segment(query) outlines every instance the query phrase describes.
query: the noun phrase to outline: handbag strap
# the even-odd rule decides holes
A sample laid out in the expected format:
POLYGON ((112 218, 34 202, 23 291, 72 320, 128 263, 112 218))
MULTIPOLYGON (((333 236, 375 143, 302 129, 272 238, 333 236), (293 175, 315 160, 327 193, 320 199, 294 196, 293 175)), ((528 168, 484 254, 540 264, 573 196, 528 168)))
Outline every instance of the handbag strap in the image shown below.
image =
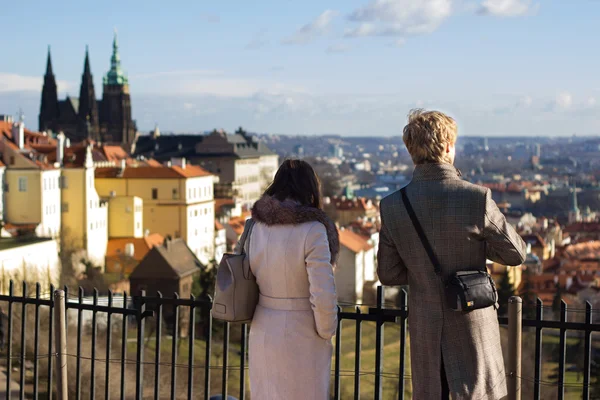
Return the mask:
POLYGON ((249 256, 249 248, 247 252, 245 247, 246 241, 249 241, 251 232, 254 226, 255 222, 251 217, 250 219, 246 220, 243 233, 238 244, 239 248, 238 250, 240 254, 244 254, 249 256))
POLYGON ((425 250, 430 260, 434 267, 435 273, 439 276, 441 276, 441 266, 438 259, 425 234, 423 230, 421 225, 418 220, 410 202, 406 194, 406 188, 403 188, 400 190, 403 202, 411 220, 414 227, 425 250))

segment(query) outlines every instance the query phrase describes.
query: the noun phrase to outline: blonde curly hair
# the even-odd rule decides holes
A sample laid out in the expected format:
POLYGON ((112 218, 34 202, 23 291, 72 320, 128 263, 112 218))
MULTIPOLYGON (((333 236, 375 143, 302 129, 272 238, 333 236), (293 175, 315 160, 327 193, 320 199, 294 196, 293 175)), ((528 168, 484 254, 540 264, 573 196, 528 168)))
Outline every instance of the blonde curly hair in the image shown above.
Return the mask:
POLYGON ((455 145, 457 136, 457 125, 455 120, 441 112, 437 111, 429 111, 422 109, 412 109, 408 115, 408 122, 403 131, 403 140, 412 159, 415 165, 429 163, 453 163, 446 151, 447 144, 455 145))

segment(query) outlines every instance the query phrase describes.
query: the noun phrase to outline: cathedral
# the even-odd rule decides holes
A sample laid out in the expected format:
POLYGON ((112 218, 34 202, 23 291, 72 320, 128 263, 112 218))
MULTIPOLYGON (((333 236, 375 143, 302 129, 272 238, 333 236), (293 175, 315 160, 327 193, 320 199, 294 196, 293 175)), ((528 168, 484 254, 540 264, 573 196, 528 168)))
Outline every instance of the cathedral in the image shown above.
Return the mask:
POLYGON ((79 98, 67 96, 65 100, 58 100, 56 80, 53 72, 49 47, 48 52, 47 63, 42 92, 39 119, 39 131, 63 132, 71 141, 80 141, 86 139, 129 146, 135 141, 136 125, 131 116, 131 104, 128 80, 122 69, 118 49, 117 36, 115 32, 111 62, 111 67, 103 79, 103 93, 101 101, 96 99, 87 46, 80 89, 79 98))

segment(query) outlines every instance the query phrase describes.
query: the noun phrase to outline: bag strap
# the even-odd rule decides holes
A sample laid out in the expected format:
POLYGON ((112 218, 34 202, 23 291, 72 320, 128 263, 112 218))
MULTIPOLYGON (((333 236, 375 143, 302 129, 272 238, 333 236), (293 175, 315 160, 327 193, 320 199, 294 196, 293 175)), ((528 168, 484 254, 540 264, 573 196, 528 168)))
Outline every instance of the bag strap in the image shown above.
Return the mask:
POLYGON ((246 220, 243 233, 238 243, 238 247, 236 252, 239 252, 239 254, 243 254, 248 255, 249 251, 246 251, 245 245, 247 240, 248 242, 252 230, 254 226, 255 222, 251 217, 250 219, 246 220))
POLYGON ((401 192, 402 199, 413 225, 426 252, 430 260, 434 267, 435 273, 439 276, 441 276, 441 266, 438 259, 425 234, 420 223, 419 222, 408 198, 406 194, 406 188, 402 188, 400 192, 401 192))

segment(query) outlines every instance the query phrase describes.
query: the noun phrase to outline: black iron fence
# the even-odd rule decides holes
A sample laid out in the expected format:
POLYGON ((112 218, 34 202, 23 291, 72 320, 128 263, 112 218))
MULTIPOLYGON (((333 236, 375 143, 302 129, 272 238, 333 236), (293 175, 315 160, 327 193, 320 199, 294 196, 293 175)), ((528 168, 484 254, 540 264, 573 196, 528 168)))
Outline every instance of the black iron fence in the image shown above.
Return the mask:
MULTIPOLYGON (((0 306, 4 315, 0 319, 0 342, 6 342, 0 366, 6 373, 6 398, 52 399, 56 391, 53 376, 60 372, 68 371, 68 399, 125 399, 202 398, 207 400, 216 394, 244 399, 248 397, 247 350, 248 326, 214 322, 210 316, 211 299, 181 299, 175 293, 172 297, 117 294, 99 295, 96 290, 87 298, 81 288, 76 295, 66 291, 66 334, 67 346, 65 354, 57 354, 54 343, 57 333, 52 321, 58 305, 54 298, 55 288, 42 294, 39 284, 33 290, 24 283, 17 294, 11 281, 8 295, 0 295, 0 306), (57 366, 56 358, 63 355, 67 362, 57 366)), ((347 305, 340 308, 332 372, 332 395, 334 399, 347 398, 402 399, 410 395, 409 339, 407 333, 407 293, 402 289, 394 306, 384 302, 384 289, 379 287, 375 305, 347 305)), ((600 352, 600 343, 595 343, 592 334, 600 331, 597 312, 588 302, 585 309, 569 310, 571 314, 583 318, 569 318, 566 303, 562 303, 558 321, 544 319, 544 307, 538 298, 534 319, 522 319, 522 326, 535 329, 533 376, 515 376, 511 377, 533 385, 533 397, 540 400, 543 387, 551 386, 558 399, 562 399, 576 388, 584 399, 592 398, 591 390, 600 378, 592 375, 593 351, 600 352), (558 375, 553 381, 544 370, 543 331, 558 330, 558 375), (574 340, 567 332, 581 340, 584 355, 581 367, 582 383, 567 382, 567 343, 574 340)), ((508 325, 508 318, 500 317, 500 325, 508 325)), ((524 347, 530 347, 528 338, 524 347)))

